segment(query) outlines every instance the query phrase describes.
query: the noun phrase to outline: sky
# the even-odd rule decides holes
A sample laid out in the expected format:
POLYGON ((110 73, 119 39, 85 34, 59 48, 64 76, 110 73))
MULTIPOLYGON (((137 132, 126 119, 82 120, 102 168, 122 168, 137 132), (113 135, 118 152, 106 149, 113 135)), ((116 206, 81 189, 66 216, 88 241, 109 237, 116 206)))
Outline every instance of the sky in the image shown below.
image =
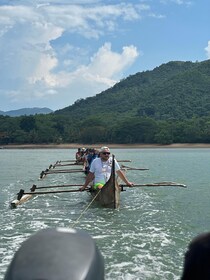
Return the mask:
POLYGON ((77 100, 95 95, 111 87, 121 80, 136 73, 154 69, 164 63, 171 61, 202 61, 210 59, 210 0, 130 0, 124 1, 96 0, 0 0, 0 111, 14 110, 22 108, 47 107, 53 110, 61 109, 71 105, 77 100))

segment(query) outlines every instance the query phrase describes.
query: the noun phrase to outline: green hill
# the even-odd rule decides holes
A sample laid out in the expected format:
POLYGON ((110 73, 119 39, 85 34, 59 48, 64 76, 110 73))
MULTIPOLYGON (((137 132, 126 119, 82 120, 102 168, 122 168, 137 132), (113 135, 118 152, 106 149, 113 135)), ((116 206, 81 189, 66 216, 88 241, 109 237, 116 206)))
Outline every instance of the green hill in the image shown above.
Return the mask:
POLYGON ((194 63, 190 62, 171 62, 162 65, 151 71, 142 72, 131 76, 121 81, 111 88, 93 97, 86 98, 85 100, 79 100, 73 105, 57 111, 54 114, 64 114, 76 119, 81 118, 86 118, 89 116, 97 116, 100 118, 109 117, 110 112, 118 119, 126 118, 129 116, 138 116, 142 117, 147 116, 157 120, 180 119, 187 119, 196 116, 209 116, 210 106, 210 60, 194 63))
POLYGON ((0 116, 0 143, 4 144, 11 143, 86 143, 92 144, 105 142, 108 143, 154 143, 165 144, 182 142, 189 143, 210 143, 210 59, 202 62, 186 62, 176 61, 167 63, 155 68, 154 70, 137 73, 126 78, 107 90, 100 93, 93 97, 77 100, 73 105, 46 115, 25 116, 17 117, 0 116))

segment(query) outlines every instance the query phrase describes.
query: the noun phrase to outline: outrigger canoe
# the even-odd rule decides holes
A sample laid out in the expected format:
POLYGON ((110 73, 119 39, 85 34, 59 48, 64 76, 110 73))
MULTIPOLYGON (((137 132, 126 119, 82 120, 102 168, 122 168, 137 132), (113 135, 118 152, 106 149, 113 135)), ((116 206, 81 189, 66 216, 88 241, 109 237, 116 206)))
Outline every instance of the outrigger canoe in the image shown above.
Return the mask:
MULTIPOLYGON (((103 187, 102 189, 94 190, 93 188, 89 188, 85 189, 85 191, 90 193, 95 201, 96 201, 103 207, 117 209, 115 208, 119 208, 120 202, 120 196, 121 188, 118 183, 116 178, 115 171, 114 157, 113 155, 112 162, 112 166, 111 175, 109 179, 103 187)), ((79 190, 56 190, 54 191, 40 192, 36 190, 38 189, 54 187, 67 187, 72 185, 50 186, 42 187, 38 187, 34 184, 31 189, 30 188, 31 192, 25 192, 25 191, 21 189, 18 194, 16 199, 11 202, 11 208, 16 208, 17 206, 22 204, 30 199, 34 196, 36 195, 47 194, 73 192, 79 192, 79 190)))
MULTIPOLYGON (((126 185, 120 184, 117 177, 115 173, 114 154, 112 157, 112 166, 111 175, 109 179, 103 187, 102 189, 95 190, 92 188, 87 188, 83 191, 89 192, 93 197, 92 201, 96 201, 103 207, 112 208, 114 209, 119 208, 120 202, 120 194, 124 189, 124 187, 129 187, 126 185)), ((74 186, 81 187, 83 186, 80 184, 64 184, 66 185, 43 186, 37 187, 39 186, 34 185, 31 187, 30 192, 25 192, 22 188, 17 195, 17 198, 10 203, 11 208, 15 208, 20 205, 37 195, 51 194, 60 193, 81 192, 80 189, 62 189, 67 188, 74 186), (39 191, 39 189, 49 189, 51 188, 55 188, 58 190, 46 191, 39 191)), ((165 186, 182 187, 186 188, 188 186, 174 182, 160 182, 158 183, 134 184, 134 187, 158 187, 165 186)), ((146 168, 134 168, 127 166, 122 166, 123 171, 130 170, 149 170, 146 168)), ((69 170, 62 170, 57 172, 69 173, 69 170)), ((85 172, 81 170, 71 170, 74 172, 85 172)))

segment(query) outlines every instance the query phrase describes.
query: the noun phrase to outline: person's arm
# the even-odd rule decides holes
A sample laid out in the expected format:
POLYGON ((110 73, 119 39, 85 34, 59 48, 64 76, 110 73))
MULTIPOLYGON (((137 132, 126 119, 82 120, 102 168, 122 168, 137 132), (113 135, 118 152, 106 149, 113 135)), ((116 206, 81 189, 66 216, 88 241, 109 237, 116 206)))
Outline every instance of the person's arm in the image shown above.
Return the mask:
POLYGON ((129 182, 125 175, 122 171, 123 170, 117 170, 116 172, 117 174, 120 178, 121 179, 125 182, 124 183, 130 187, 134 186, 135 185, 131 182, 129 182))
POLYGON ((88 188, 86 187, 90 184, 89 183, 93 181, 94 177, 94 173, 90 172, 89 172, 86 178, 86 180, 84 184, 80 189, 80 191, 84 191, 86 189, 84 188, 88 188))
POLYGON ((83 170, 84 172, 87 166, 88 166, 87 157, 85 155, 83 162, 83 170))

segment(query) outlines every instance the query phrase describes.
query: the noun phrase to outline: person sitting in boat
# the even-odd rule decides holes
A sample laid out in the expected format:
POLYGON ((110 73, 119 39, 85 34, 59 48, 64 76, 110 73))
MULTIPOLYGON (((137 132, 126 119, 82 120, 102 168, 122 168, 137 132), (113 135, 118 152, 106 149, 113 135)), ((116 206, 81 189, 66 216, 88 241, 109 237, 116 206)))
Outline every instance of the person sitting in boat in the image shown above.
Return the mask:
POLYGON ((79 161, 81 156, 81 148, 78 148, 77 153, 76 151, 75 157, 76 161, 79 161))
POLYGON ((85 160, 86 148, 80 148, 79 147, 78 152, 76 154, 76 163, 80 164, 81 163, 84 165, 85 160), (80 149, 80 152, 79 150, 80 149))
MULTIPOLYGON (((111 175, 112 156, 111 158, 110 155, 110 149, 107 147, 102 147, 99 152, 100 157, 96 158, 92 161, 88 175, 84 184, 80 189, 81 191, 85 190, 92 181, 93 181, 93 188, 96 189, 101 189, 109 179, 111 175)), ((127 185, 131 187, 135 184, 129 182, 125 175, 120 168, 119 164, 118 163, 115 158, 115 170, 117 174, 123 182, 127 185)))
POLYGON ((88 153, 86 158, 87 162, 86 170, 88 171, 87 174, 89 172, 92 161, 97 157, 99 156, 96 154, 96 150, 93 148, 94 149, 89 149, 89 153, 88 153))
POLYGON ((83 172, 84 170, 86 175, 87 174, 89 173, 89 165, 90 167, 88 159, 91 153, 91 149, 89 148, 87 148, 84 155, 83 160, 83 172))

